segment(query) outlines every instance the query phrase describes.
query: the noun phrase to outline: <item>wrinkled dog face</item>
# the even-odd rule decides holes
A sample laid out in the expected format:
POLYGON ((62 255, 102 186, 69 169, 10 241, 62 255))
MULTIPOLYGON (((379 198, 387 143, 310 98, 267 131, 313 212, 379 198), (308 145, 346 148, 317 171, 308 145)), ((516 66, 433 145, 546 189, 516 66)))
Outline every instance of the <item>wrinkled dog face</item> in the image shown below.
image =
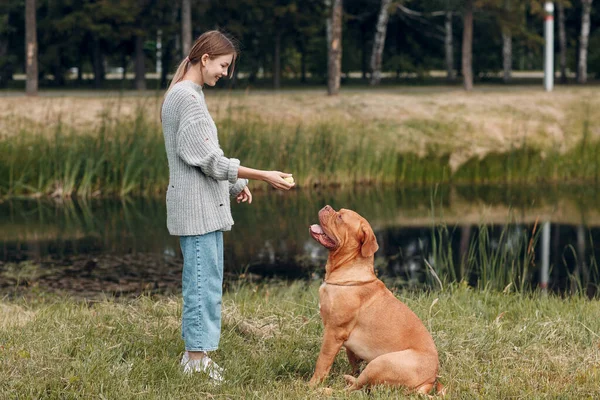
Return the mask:
POLYGON ((354 211, 345 209, 342 209, 338 212, 328 205, 319 211, 319 219, 320 225, 315 224, 310 227, 310 234, 316 241, 332 252, 339 253, 346 253, 355 252, 359 250, 362 257, 370 257, 377 251, 378 245, 374 234, 370 225, 367 220, 354 211))

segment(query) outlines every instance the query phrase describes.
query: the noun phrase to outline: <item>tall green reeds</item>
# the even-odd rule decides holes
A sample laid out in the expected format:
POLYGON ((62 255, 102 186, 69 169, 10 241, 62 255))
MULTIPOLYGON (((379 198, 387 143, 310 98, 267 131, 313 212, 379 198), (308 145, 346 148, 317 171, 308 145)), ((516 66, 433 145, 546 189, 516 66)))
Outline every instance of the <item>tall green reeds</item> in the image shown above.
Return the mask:
MULTIPOLYGON (((104 196, 154 195, 164 192, 168 179, 168 168, 161 129, 159 125, 150 122, 140 111, 134 119, 113 119, 106 115, 94 132, 79 132, 58 123, 51 135, 23 131, 19 138, 0 140, 0 195, 7 196, 36 195, 75 196, 83 197, 104 196)), ((398 151, 364 140, 351 140, 334 126, 324 124, 309 128, 299 125, 291 129, 284 125, 242 120, 238 121, 225 121, 220 127, 220 143, 227 156, 239 158, 244 165, 262 169, 292 172, 300 186, 317 185, 348 185, 356 183, 393 184, 396 180, 398 151)))
MULTIPOLYGON (((600 169, 600 142, 589 134, 589 122, 582 121, 580 143, 564 153, 558 149, 541 150, 523 143, 506 152, 489 153, 483 158, 472 158, 455 170, 450 167, 450 151, 433 146, 425 156, 404 152, 398 144, 389 144, 390 133, 386 131, 387 139, 377 140, 372 131, 368 136, 362 133, 371 128, 331 121, 311 125, 268 122, 240 115, 219 121, 219 133, 221 145, 226 155, 240 159, 243 165, 263 169, 272 169, 292 172, 300 187, 323 185, 350 186, 358 184, 387 185, 428 185, 440 183, 467 184, 526 184, 544 182, 582 182, 597 183, 600 169)), ((99 124, 86 130, 82 128, 75 129, 60 123, 40 132, 35 125, 24 125, 18 136, 0 139, 0 196, 39 196, 44 195, 90 197, 100 196, 109 197, 142 196, 162 194, 167 186, 168 170, 161 127, 140 108, 133 118, 104 115, 99 124)), ((453 128, 442 124, 431 126, 423 121, 425 131, 453 128)), ((412 121, 412 129, 420 121, 412 121)))
MULTIPOLYGON (((535 289, 533 285, 532 273, 537 270, 535 249, 538 236, 535 226, 531 232, 526 227, 517 225, 506 225, 502 230, 499 237, 490 235, 493 227, 482 224, 472 232, 468 228, 465 242, 461 241, 458 252, 454 252, 453 242, 456 243, 457 230, 450 230, 445 224, 432 228, 431 239, 432 246, 430 260, 426 261, 431 275, 441 286, 461 282, 475 286, 479 289, 501 291, 510 288, 519 292, 535 289)), ((430 285, 436 286, 433 278, 431 279, 430 285)))
MULTIPOLYGON (((511 223, 499 228, 489 225, 481 224, 473 229, 464 227, 460 237, 456 228, 452 229, 443 224, 433 227, 431 233, 431 247, 426 254, 425 264, 428 269, 428 285, 437 288, 459 283, 475 287, 480 290, 528 292, 544 287, 538 279, 542 267, 543 247, 539 245, 541 230, 537 223, 532 226, 511 223), (493 229, 500 229, 499 234, 492 235, 493 229)), ((551 274, 555 267, 564 272, 564 277, 553 277, 561 282, 551 290, 564 292, 573 295, 586 295, 591 288, 593 293, 597 292, 600 273, 594 252, 577 251, 570 245, 563 249, 562 265, 549 264, 547 273, 551 274), (564 254, 571 256, 568 261, 564 254)), ((587 239, 592 250, 595 243, 591 235, 587 239)))
POLYGON ((0 194, 6 196, 37 195, 50 195, 63 197, 78 196, 82 197, 99 196, 125 196, 131 194, 145 195, 158 193, 167 183, 167 166, 162 135, 157 125, 151 124, 139 113, 134 120, 111 120, 108 116, 94 132, 81 132, 70 129, 61 124, 57 125, 51 135, 23 131, 18 137, 0 140, 0 194))

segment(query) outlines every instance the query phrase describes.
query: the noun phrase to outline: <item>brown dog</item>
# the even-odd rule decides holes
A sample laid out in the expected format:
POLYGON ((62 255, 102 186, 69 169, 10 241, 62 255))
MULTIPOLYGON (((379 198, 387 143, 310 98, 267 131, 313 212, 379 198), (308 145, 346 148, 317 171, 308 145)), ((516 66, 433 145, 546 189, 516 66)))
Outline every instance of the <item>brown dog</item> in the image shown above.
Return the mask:
POLYGON ((309 230, 312 237, 330 251, 326 267, 325 281, 319 289, 321 317, 324 325, 324 335, 314 374, 309 383, 313 387, 326 377, 339 350, 344 346, 355 376, 358 372, 360 360, 366 361, 367 365, 358 378, 348 375, 344 376, 349 385, 347 390, 356 390, 365 386, 382 384, 407 387, 421 393, 429 393, 435 385, 438 392, 443 395, 443 385, 436 383, 439 364, 437 351, 433 339, 419 318, 404 304, 397 299, 374 274, 374 254, 379 247, 369 222, 354 211, 343 209, 337 212, 329 205, 319 211, 320 225, 312 225, 309 230))

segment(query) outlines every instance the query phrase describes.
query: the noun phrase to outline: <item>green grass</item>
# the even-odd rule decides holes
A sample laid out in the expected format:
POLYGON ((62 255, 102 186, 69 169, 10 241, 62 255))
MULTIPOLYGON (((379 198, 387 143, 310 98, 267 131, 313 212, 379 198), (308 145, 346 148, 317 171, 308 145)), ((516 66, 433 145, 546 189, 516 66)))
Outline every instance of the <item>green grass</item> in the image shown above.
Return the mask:
MULTIPOLYGON (((181 372, 178 363, 183 347, 179 331, 181 304, 178 297, 146 297, 117 301, 110 299, 85 301, 33 292, 24 298, 2 301, 0 309, 0 398, 113 398, 302 399, 327 398, 319 389, 312 390, 307 387, 320 347, 322 328, 318 312, 318 283, 270 283, 257 286, 246 283, 230 286, 224 297, 224 322, 220 347, 213 357, 226 368, 227 383, 214 387, 202 376, 185 377, 181 372)), ((448 398, 596 398, 600 379, 600 303, 578 296, 565 298, 537 293, 524 294, 472 289, 462 284, 453 284, 440 291, 399 291, 395 295, 415 311, 432 333, 440 354, 441 380, 449 390, 448 398)), ((378 388, 349 395, 343 392, 343 374, 350 370, 344 355, 339 353, 325 386, 333 388, 333 398, 399 398, 405 394, 400 389, 378 388)))

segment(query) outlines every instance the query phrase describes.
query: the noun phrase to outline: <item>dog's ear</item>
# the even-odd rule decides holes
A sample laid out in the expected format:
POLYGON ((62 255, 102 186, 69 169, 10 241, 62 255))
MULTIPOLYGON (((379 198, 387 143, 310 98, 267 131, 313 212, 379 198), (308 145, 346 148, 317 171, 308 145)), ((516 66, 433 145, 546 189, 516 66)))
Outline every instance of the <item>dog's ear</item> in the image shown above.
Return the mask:
POLYGON ((375 235, 371 227, 363 224, 361 227, 363 234, 363 240, 361 250, 361 255, 364 257, 369 257, 374 255, 379 248, 375 235))

